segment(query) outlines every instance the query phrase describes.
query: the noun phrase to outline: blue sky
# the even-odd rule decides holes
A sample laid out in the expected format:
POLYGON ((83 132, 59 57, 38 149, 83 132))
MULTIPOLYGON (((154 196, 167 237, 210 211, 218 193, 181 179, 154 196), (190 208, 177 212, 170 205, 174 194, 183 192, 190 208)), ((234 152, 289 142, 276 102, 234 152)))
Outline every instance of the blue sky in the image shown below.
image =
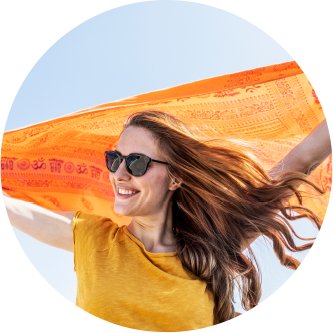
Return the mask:
MULTIPOLYGON (((57 42, 40 58, 23 83, 14 101, 5 127, 6 131, 62 116, 69 113, 96 105, 143 93, 210 77, 293 60, 285 50, 265 33, 253 25, 236 16, 216 8, 194 3, 173 1, 158 1, 138 3, 118 8, 99 15, 83 23, 68 33, 57 42)), ((42 276, 57 290, 71 302, 75 302, 76 286, 76 278, 73 268, 73 254, 42 244, 14 229, 16 235, 27 256, 42 276)), ((260 238, 253 246, 261 264, 263 276, 263 300, 280 287, 291 275, 292 271, 281 266, 267 242, 260 238)), ((302 237, 316 237, 316 230, 309 221, 302 220, 293 224, 302 237)), ((301 260, 305 258, 306 252, 294 256, 301 260)))

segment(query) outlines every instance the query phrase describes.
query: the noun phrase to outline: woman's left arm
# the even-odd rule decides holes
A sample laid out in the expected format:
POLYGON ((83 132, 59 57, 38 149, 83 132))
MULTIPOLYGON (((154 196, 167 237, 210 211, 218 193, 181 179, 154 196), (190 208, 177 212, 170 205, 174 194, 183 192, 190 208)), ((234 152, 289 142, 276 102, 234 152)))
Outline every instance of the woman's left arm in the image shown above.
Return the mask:
POLYGON ((291 171, 298 171, 308 175, 332 153, 330 137, 326 120, 324 120, 299 144, 295 147, 279 162, 269 171, 269 175, 273 178, 284 172, 291 171))
POLYGON ((332 153, 332 146, 330 134, 327 123, 326 119, 324 119, 301 143, 297 145, 298 149, 298 154, 302 155, 304 162, 308 167, 307 174, 309 174, 319 165, 327 159, 332 153))
MULTIPOLYGON (((332 153, 330 137, 326 120, 324 120, 300 143, 295 147, 280 161, 268 172, 271 177, 274 178, 283 172, 296 171, 309 175, 319 165, 332 153)), ((260 234, 249 236, 247 243, 242 248, 244 251, 260 234)), ((291 191, 290 198, 295 194, 291 191)))

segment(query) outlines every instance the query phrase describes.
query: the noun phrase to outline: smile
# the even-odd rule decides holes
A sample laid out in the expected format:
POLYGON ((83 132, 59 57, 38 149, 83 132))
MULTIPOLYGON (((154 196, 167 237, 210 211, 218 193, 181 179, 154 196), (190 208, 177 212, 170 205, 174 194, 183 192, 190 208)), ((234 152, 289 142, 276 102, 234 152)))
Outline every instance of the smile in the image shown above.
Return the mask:
POLYGON ((138 192, 130 194, 122 194, 117 191, 116 194, 117 192, 117 197, 122 199, 126 199, 132 197, 137 194, 141 192, 138 192))

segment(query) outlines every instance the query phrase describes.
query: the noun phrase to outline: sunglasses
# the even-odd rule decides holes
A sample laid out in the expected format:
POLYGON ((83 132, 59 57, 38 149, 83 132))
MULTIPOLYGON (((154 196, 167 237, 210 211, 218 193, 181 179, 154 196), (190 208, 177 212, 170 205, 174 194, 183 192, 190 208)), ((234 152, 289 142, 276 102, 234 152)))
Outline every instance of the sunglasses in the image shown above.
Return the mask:
POLYGON ((146 155, 135 153, 133 153, 127 156, 122 156, 116 151, 106 151, 105 154, 106 165, 108 170, 113 173, 117 171, 122 161, 125 160, 125 166, 128 173, 133 176, 138 177, 142 176, 147 172, 148 166, 150 162, 155 162, 168 165, 168 163, 152 159, 146 155))

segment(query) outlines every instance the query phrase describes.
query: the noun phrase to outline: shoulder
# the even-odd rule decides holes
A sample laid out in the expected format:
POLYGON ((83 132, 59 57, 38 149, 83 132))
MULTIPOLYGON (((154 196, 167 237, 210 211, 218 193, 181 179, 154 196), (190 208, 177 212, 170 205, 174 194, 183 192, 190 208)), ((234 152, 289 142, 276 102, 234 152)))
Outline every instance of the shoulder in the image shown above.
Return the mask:
POLYGON ((77 211, 74 215, 72 222, 73 227, 73 231, 78 232, 83 236, 91 237, 92 235, 97 236, 105 236, 107 232, 109 236, 113 236, 108 233, 114 233, 118 230, 118 225, 109 218, 107 217, 85 212, 81 211, 77 211))
POLYGON ((74 270, 76 271, 80 270, 80 267, 85 267, 85 260, 93 253, 97 251, 103 251, 111 247, 119 228, 117 224, 113 222, 110 218, 102 216, 81 211, 77 211, 74 215, 72 222, 74 251, 74 270))
POLYGON ((76 223, 84 221, 96 223, 97 222, 103 223, 107 223, 116 224, 116 223, 112 221, 109 217, 99 215, 91 213, 84 212, 80 210, 79 210, 75 212, 73 218, 73 222, 75 221, 76 223))

